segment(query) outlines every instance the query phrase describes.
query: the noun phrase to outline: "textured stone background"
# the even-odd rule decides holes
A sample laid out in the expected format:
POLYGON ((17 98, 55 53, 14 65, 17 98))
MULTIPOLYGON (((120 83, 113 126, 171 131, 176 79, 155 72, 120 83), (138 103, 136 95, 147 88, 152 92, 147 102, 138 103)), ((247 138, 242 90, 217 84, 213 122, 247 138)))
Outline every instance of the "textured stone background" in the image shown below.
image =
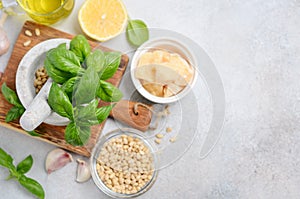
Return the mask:
MULTIPOLYGON (((170 29, 182 33, 197 42, 208 54, 214 62, 223 80, 226 96, 226 117, 223 133, 213 152, 203 160, 199 159, 200 139, 196 140, 189 151, 176 163, 160 172, 159 177, 152 189, 140 198, 300 198, 300 174, 299 170, 300 158, 300 135, 300 82, 300 0, 198 0, 190 1, 168 0, 162 1, 154 0, 150 1, 124 0, 130 14, 132 18, 142 18, 150 27, 170 29)), ((69 164, 66 169, 60 170, 47 177, 43 169, 44 157, 53 146, 41 142, 0 127, 0 147, 4 148, 19 161, 28 154, 33 154, 35 161, 34 167, 28 174, 42 182, 46 190, 48 198, 57 198, 57 194, 62 198, 105 198, 104 194, 97 190, 92 181, 82 184, 74 183, 76 164, 69 164)), ((6 170, 0 168, 0 184, 1 198, 32 198, 13 181, 7 182, 4 179, 7 174, 6 170)), ((64 22, 54 26, 72 33, 80 33, 76 18, 78 7, 83 2, 76 0, 76 7, 71 16, 64 22)), ((9 33, 11 41, 15 40, 25 17, 15 17, 8 19, 4 27, 9 33)), ((8 55, 0 57, 1 69, 6 63, 8 55)))

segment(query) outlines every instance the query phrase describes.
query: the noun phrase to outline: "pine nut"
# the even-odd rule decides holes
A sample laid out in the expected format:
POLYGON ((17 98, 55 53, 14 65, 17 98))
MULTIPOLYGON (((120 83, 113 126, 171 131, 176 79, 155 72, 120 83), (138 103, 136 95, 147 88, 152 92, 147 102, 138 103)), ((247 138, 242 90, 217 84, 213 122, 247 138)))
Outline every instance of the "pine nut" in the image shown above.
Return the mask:
POLYGON ((35 29, 35 34, 36 36, 40 36, 40 29, 38 28, 35 29))
POLYGON ((32 36, 32 34, 30 30, 25 30, 25 35, 26 35, 30 37, 32 36))
POLYGON ((174 137, 169 140, 171 143, 174 143, 177 139, 178 138, 174 137))
POLYGON ((161 140, 159 139, 155 139, 155 143, 160 144, 161 142, 161 140))
POLYGON ((167 127, 166 130, 167 133, 169 133, 173 130, 172 129, 171 127, 167 127))
POLYGON ((28 40, 24 42, 23 45, 25 47, 29 46, 31 44, 31 40, 28 40))

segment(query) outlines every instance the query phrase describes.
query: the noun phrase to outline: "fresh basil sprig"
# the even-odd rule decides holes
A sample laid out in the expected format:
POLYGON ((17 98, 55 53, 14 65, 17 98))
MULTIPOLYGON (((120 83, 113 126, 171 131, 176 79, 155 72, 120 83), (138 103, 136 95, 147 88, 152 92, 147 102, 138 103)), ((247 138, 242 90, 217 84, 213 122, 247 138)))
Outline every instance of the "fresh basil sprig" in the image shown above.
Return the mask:
POLYGON ((149 31, 146 24, 141 20, 129 20, 128 23, 126 30, 126 32, 127 38, 130 43, 135 46, 139 46, 149 39, 149 31))
POLYGON ((70 122, 65 129, 65 140, 70 144, 77 146, 83 146, 88 140, 91 133, 90 126, 99 124, 107 118, 114 104, 98 108, 99 100, 111 102, 118 102, 123 96, 120 90, 113 85, 105 81, 113 76, 117 70, 121 60, 121 53, 117 52, 103 52, 99 49, 91 52, 88 41, 81 34, 72 39, 69 50, 65 45, 60 44, 57 48, 52 49, 46 53, 45 67, 49 75, 54 81, 50 89, 48 100, 50 107, 61 116, 69 118, 70 122))
POLYGON ((6 122, 10 122, 16 119, 17 119, 24 113, 25 109, 22 105, 18 97, 15 92, 6 85, 6 83, 3 83, 2 86, 1 90, 3 95, 5 98, 10 104, 14 105, 9 111, 6 116, 5 120, 6 122))
POLYGON ((13 163, 13 158, 8 154, 1 148, 0 149, 0 166, 2 166, 8 169, 10 173, 10 174, 7 178, 7 180, 14 179, 18 181, 22 186, 37 197, 41 199, 45 199, 45 193, 42 186, 35 180, 24 175, 31 169, 33 163, 33 159, 31 155, 28 156, 23 160, 16 166, 13 163))

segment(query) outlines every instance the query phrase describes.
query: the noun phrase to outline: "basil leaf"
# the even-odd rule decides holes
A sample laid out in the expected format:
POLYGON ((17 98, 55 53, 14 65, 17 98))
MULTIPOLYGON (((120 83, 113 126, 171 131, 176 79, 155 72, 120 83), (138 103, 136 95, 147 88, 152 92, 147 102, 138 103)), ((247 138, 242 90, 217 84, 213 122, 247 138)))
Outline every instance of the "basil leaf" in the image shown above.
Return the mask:
POLYGON ((17 172, 21 174, 24 174, 28 172, 31 168, 33 163, 33 159, 31 155, 28 156, 22 161, 17 165, 17 172))
POLYGON ((74 96, 76 105, 78 105, 88 103, 94 99, 95 98, 98 87, 99 78, 97 72, 96 74, 93 67, 89 68, 87 68, 85 72, 82 76, 79 81, 76 82, 75 87, 75 91, 74 96))
POLYGON ((81 64, 84 61, 91 51, 91 48, 86 38, 82 35, 77 35, 71 40, 70 45, 70 50, 75 53, 78 58, 79 58, 81 64))
POLYGON ((74 88, 75 82, 80 79, 79 78, 78 76, 75 77, 73 77, 68 80, 63 84, 61 88, 62 88, 62 90, 68 93, 72 93, 74 88))
POLYGON ((70 102, 68 97, 64 91, 54 82, 53 82, 51 87, 50 90, 48 98, 48 103, 53 110, 60 115, 64 117, 66 117, 72 120, 73 118, 73 108, 71 102, 70 102))
POLYGON ((22 107, 19 107, 15 106, 11 108, 8 112, 6 116, 5 120, 7 123, 17 119, 22 116, 22 115, 25 111, 26 110, 22 107))
POLYGON ((66 43, 62 43, 58 45, 57 48, 63 49, 67 50, 66 43))
POLYGON ((9 168, 9 169, 14 168, 13 161, 12 157, 8 154, 1 148, 0 149, 0 165, 4 167, 9 168))
POLYGON ((41 199, 44 199, 45 197, 45 193, 42 186, 35 180, 27 177, 24 175, 22 175, 19 179, 20 184, 30 192, 36 196, 41 199))
POLYGON ((105 65, 105 56, 103 52, 99 50, 95 50, 95 51, 89 54, 86 60, 87 69, 89 67, 93 67, 95 72, 99 72, 102 71, 105 65))
POLYGON ((149 31, 146 24, 141 20, 129 20, 126 30, 127 39, 128 39, 131 44, 135 46, 139 46, 149 39, 149 31))
POLYGON ((81 146, 85 144, 89 138, 91 133, 90 128, 89 126, 77 126, 72 120, 67 126, 65 130, 65 140, 70 144, 74 146, 81 146))
POLYGON ((34 131, 26 131, 29 135, 39 137, 42 135, 38 133, 33 130, 34 131))
POLYGON ((1 91, 3 95, 5 98, 9 103, 19 107, 23 107, 16 93, 5 84, 7 83, 3 83, 2 86, 1 91))
POLYGON ((104 106, 97 109, 96 111, 96 115, 99 123, 102 123, 109 115, 111 111, 114 106, 115 105, 107 105, 109 106, 104 106))
POLYGON ((81 106, 75 107, 74 114, 74 119, 76 123, 76 125, 83 126, 89 126, 98 124, 98 120, 96 116, 96 111, 99 101, 95 99, 87 105, 85 106, 81 106))
POLYGON ((71 75, 76 75, 84 70, 81 67, 79 58, 77 57, 75 53, 66 49, 60 48, 55 48, 48 51, 46 57, 54 67, 62 71, 63 71, 73 74, 71 75))
POLYGON ((100 85, 97 91, 97 96, 102 100, 108 102, 116 102, 120 100, 123 96, 122 92, 116 87, 110 83, 106 82, 107 81, 100 80, 100 85))
POLYGON ((102 80, 106 80, 110 78, 114 75, 118 68, 120 64, 121 60, 121 53, 117 52, 104 52, 105 57, 105 61, 106 65, 104 69, 100 73, 100 75, 99 75, 102 80))
POLYGON ((52 78, 54 82, 61 84, 65 82, 70 78, 75 76, 67 72, 62 71, 54 67, 54 66, 46 56, 46 58, 44 62, 44 66, 46 70, 48 75, 52 78))

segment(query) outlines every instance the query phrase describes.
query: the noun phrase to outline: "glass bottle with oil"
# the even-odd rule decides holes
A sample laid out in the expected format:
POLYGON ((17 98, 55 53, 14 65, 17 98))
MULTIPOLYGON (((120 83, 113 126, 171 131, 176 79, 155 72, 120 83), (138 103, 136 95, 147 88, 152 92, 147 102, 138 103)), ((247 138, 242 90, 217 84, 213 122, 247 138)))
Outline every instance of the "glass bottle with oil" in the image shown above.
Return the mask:
MULTIPOLYGON (((13 2, 17 2, 20 7, 33 19, 39 23, 46 24, 52 24, 68 16, 71 12, 74 6, 74 0, 17 0, 13 2)), ((5 4, 5 2, 10 1, 10 5, 12 1, 13 0, 0 0, 0 5, 5 4)))

